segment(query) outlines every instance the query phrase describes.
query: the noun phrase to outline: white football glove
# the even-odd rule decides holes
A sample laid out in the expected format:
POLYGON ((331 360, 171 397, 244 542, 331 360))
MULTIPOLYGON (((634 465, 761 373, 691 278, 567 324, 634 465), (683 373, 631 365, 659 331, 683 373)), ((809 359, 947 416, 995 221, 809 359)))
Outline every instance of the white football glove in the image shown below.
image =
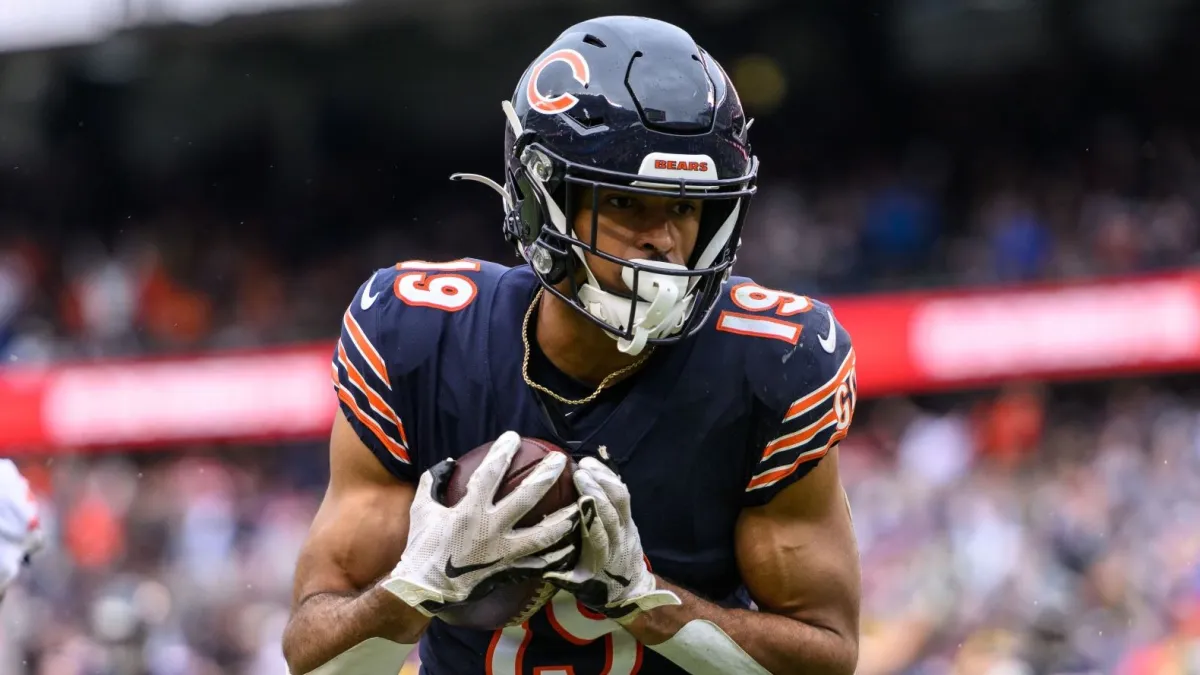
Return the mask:
POLYGON ((411 509, 409 537, 400 561, 381 585, 426 616, 433 616, 448 606, 480 598, 498 585, 541 576, 545 571, 570 564, 576 551, 572 535, 578 526, 578 507, 575 503, 548 516, 537 525, 520 529, 514 526, 547 493, 570 459, 563 453, 549 453, 513 492, 493 504, 494 496, 522 442, 519 434, 509 431, 499 437, 470 478, 465 496, 453 507, 444 506, 438 498, 454 468, 454 460, 445 460, 422 474, 411 509))
POLYGON ((585 606, 623 624, 630 622, 641 612, 665 605, 678 605, 682 602, 674 592, 657 589, 656 577, 648 569, 637 528, 631 516, 629 491, 617 474, 597 459, 589 457, 581 460, 574 474, 574 481, 580 495, 579 503, 582 528, 582 543, 579 562, 573 569, 547 572, 542 576, 553 584, 570 592, 585 606))
POLYGON ((10 460, 0 460, 0 596, 13 582, 30 555, 34 553, 41 547, 43 540, 37 513, 37 505, 27 482, 10 460))

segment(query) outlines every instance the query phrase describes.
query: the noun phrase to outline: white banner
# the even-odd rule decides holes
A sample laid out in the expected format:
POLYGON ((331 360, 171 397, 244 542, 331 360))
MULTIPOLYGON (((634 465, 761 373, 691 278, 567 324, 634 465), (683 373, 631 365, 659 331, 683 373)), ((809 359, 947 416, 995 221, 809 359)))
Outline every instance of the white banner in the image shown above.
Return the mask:
POLYGON ((114 30, 123 26, 123 20, 125 0, 39 0, 32 2, 25 0, 0 0, 0 50, 11 51, 86 43, 97 41, 114 30))
POLYGON ((146 25, 175 23, 210 24, 235 15, 308 8, 332 7, 349 4, 351 0, 0 0, 0 51, 14 51, 93 43, 101 41, 114 32, 146 25))

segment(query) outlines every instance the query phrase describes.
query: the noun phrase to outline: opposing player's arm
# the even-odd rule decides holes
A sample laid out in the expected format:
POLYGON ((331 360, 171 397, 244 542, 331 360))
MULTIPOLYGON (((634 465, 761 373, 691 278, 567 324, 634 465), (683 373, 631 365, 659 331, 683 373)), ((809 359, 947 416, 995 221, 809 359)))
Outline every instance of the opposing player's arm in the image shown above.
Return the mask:
POLYGON ((643 613, 627 627, 638 639, 692 673, 833 673, 849 675, 855 671, 858 649, 858 617, 861 592, 858 555, 848 503, 839 477, 836 448, 849 429, 856 397, 855 360, 848 335, 830 316, 808 354, 793 354, 793 359, 808 358, 789 374, 792 381, 806 384, 779 406, 779 424, 774 426, 757 458, 746 488, 746 505, 736 526, 735 543, 740 573, 760 612, 720 608, 662 579, 659 586, 675 591, 684 602, 643 613))
POLYGON ((40 523, 36 501, 28 483, 11 460, 0 458, 0 600, 2 600, 8 587, 14 583, 22 568, 28 561, 30 556, 41 548, 44 538, 40 523))
POLYGON ((331 437, 329 486, 300 554, 295 573, 292 614, 283 638, 283 651, 292 675, 302 675, 323 666, 322 673, 361 672, 367 675, 397 672, 410 648, 399 646, 414 644, 430 620, 376 584, 394 567, 404 550, 415 487, 392 476, 368 449, 342 413, 337 414, 331 437))

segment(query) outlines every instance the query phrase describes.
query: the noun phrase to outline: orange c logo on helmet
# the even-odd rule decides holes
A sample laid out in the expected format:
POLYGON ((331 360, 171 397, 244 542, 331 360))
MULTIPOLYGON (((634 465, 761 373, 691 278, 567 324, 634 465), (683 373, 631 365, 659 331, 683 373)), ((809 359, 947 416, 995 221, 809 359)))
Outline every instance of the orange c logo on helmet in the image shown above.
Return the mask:
POLYGON ((545 114, 553 114, 565 112, 577 104, 579 99, 570 93, 565 93, 554 96, 547 96, 538 89, 538 79, 544 69, 554 62, 562 62, 570 66, 573 77, 581 85, 587 85, 590 80, 590 66, 580 53, 573 49, 566 48, 550 53, 533 66, 529 76, 526 92, 528 102, 533 109, 545 114))

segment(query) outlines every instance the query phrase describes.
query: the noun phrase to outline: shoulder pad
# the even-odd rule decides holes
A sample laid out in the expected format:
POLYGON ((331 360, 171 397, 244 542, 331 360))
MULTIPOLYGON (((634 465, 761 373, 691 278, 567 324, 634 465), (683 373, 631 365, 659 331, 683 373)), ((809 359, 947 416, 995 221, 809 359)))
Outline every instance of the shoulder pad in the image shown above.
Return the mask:
POLYGON ((743 349, 747 380, 767 417, 762 423, 764 444, 760 446, 746 490, 747 504, 762 504, 810 471, 824 455, 847 435, 857 400, 856 360, 850 335, 837 321, 829 305, 798 294, 764 288, 745 278, 734 279, 726 298, 718 306, 715 329, 754 340, 743 349))
POLYGON ((407 385, 421 366, 435 358, 444 344, 443 336, 451 330, 473 334, 473 327, 487 320, 485 309, 500 277, 508 268, 476 260, 466 259, 447 262, 408 261, 375 271, 356 293, 342 317, 341 333, 333 355, 332 382, 344 414, 368 448, 398 477, 414 480, 408 434, 404 424, 410 404, 407 385))

